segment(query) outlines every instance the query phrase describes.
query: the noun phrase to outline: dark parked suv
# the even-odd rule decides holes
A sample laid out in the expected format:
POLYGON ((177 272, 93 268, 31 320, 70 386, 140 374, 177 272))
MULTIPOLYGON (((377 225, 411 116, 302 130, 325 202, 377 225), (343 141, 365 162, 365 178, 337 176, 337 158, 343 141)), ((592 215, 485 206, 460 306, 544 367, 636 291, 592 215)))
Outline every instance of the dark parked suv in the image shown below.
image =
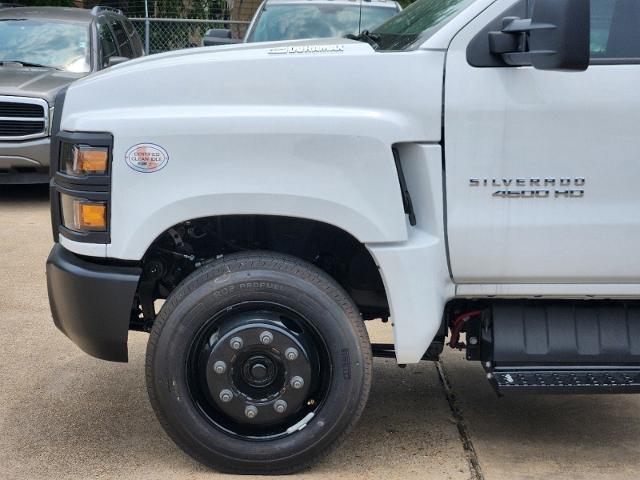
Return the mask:
POLYGON ((46 7, 0 8, 0 183, 35 183, 48 182, 50 131, 54 96, 62 89, 74 81, 91 73, 135 57, 143 56, 143 46, 140 38, 130 21, 118 10, 102 7, 95 7, 91 10, 72 8, 46 7))

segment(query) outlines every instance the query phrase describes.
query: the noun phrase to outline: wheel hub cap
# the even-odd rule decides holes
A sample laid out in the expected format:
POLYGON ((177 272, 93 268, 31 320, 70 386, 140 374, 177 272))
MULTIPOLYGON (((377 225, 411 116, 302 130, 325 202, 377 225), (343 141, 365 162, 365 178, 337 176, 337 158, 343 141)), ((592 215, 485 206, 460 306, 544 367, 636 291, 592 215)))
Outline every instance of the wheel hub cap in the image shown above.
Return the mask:
POLYGON ((270 385, 275 379, 277 371, 277 367, 274 361, 264 355, 254 355, 246 361, 242 367, 242 376, 244 381, 252 387, 257 388, 270 385))
POLYGON ((312 364, 303 338, 287 328, 279 321, 277 315, 266 312, 250 312, 233 321, 228 330, 218 332, 217 336, 205 344, 202 354, 206 356, 206 385, 211 399, 218 409, 236 421, 258 426, 265 426, 280 423, 299 412, 306 406, 312 382, 312 364), (232 399, 220 394, 225 390, 233 393, 232 399), (304 379, 302 386, 295 379, 304 379), (290 355, 294 349, 297 355, 290 355), (224 364, 227 368, 219 368, 224 364))

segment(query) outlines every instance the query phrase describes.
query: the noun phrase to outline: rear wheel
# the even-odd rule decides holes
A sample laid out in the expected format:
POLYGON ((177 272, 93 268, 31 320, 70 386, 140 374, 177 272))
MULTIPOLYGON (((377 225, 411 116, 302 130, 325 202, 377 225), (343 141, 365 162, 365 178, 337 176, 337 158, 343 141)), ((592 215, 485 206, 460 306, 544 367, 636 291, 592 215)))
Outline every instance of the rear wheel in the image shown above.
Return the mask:
POLYGON ((199 461, 219 470, 238 473, 288 473, 302 469, 333 448, 355 423, 364 408, 371 382, 371 352, 366 330, 355 306, 338 284, 323 272, 306 262, 284 255, 257 252, 229 256, 203 267, 183 281, 167 300, 153 326, 147 352, 147 386, 152 405, 165 430, 179 446, 199 461))

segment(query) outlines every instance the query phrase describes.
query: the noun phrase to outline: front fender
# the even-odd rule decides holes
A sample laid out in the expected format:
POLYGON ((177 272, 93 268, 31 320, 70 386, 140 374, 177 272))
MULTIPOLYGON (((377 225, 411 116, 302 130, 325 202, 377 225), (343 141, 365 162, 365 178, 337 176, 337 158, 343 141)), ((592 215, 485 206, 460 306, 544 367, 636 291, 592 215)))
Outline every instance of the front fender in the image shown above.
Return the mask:
MULTIPOLYGON (((423 50, 378 53, 365 44, 344 40, 344 48, 322 54, 313 51, 274 55, 272 46, 257 45, 245 48, 203 49, 148 57, 108 70, 73 84, 67 93, 61 123, 63 131, 109 132, 114 136, 110 213, 111 243, 106 246, 106 257, 130 260, 140 260, 153 241, 169 227, 194 218, 221 215, 263 214, 305 218, 335 225, 366 245, 380 266, 394 320, 398 361, 418 361, 439 327, 443 305, 450 294, 442 229, 442 196, 440 151, 444 52, 423 50), (144 174, 127 166, 125 152, 141 142, 161 146, 169 157, 163 169, 144 174), (409 235, 391 146, 414 144, 401 155, 418 217, 417 231, 409 235), (427 282, 415 282, 416 272, 426 272, 427 282)), ((95 255, 95 245, 69 245, 78 254, 95 255)))
POLYGON ((299 53, 274 55, 272 45, 258 45, 246 48, 206 49, 148 57, 74 83, 67 92, 61 123, 63 131, 110 132, 114 139, 112 168, 111 243, 105 251, 108 257, 139 260, 153 240, 170 226, 193 218, 218 215, 269 214, 307 218, 332 224, 348 232, 363 243, 398 243, 408 239, 397 175, 391 149, 394 144, 405 142, 434 142, 440 141, 443 52, 419 51, 376 53, 369 45, 345 40, 342 49, 315 54, 313 49, 299 53), (143 174, 128 167, 124 156, 131 147, 144 143, 159 145, 170 157, 163 170, 143 174), (213 72, 219 84, 211 82, 213 72))
POLYGON ((406 241, 407 233, 398 179, 390 143, 378 137, 376 132, 387 127, 390 122, 379 116, 349 113, 328 118, 326 114, 268 116, 259 121, 252 113, 250 122, 243 122, 233 116, 219 117, 212 115, 165 122, 162 117, 153 116, 147 120, 147 127, 155 134, 148 141, 161 146, 170 156, 164 169, 151 173, 142 173, 131 169, 123 159, 130 146, 149 138, 138 133, 139 119, 120 118, 119 132, 115 134, 111 210, 111 244, 107 246, 107 257, 134 260, 140 259, 154 239, 168 228, 178 223, 206 216, 256 214, 288 216, 321 221, 342 228, 364 244, 406 241), (323 133, 323 125, 341 122, 344 126, 342 133, 323 133), (369 122, 371 135, 360 134, 369 122), (359 136, 354 130, 357 122, 359 136))

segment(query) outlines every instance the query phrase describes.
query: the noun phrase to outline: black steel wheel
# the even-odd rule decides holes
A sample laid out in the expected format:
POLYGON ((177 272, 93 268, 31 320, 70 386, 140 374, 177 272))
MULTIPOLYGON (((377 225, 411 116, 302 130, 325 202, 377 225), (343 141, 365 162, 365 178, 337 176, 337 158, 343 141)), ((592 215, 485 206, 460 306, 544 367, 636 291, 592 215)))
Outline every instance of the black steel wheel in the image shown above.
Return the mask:
POLYGON ((229 306, 218 312, 207 322, 192 344, 186 371, 191 395, 206 418, 215 426, 241 438, 267 439, 290 434, 290 429, 307 421, 322 404, 329 387, 332 373, 328 350, 319 333, 312 328, 308 321, 284 305, 266 302, 245 302, 229 306))
POLYGON ((326 274, 304 261, 284 255, 258 252, 228 256, 203 267, 183 281, 167 300, 153 326, 147 352, 147 386, 152 405, 166 431, 181 448, 198 460, 218 470, 237 473, 289 473, 302 469, 337 445, 358 419, 367 399, 371 381, 371 353, 367 333, 354 305, 345 292, 326 274))

